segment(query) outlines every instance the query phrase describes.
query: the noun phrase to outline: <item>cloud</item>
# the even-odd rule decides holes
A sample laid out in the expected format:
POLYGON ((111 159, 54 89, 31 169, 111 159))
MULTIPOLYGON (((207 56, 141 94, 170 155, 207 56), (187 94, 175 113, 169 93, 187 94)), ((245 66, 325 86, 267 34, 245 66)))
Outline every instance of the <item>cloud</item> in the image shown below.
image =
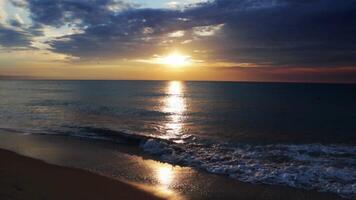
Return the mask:
POLYGON ((185 31, 179 30, 180 31, 176 31, 169 34, 169 37, 179 37, 177 38, 182 37, 185 35, 185 31))
POLYGON ((177 12, 173 12, 165 10, 139 9, 141 10, 132 10, 110 16, 110 20, 105 21, 105 23, 88 23, 83 33, 57 38, 61 40, 55 40, 50 43, 54 51, 68 54, 85 59, 95 58, 130 58, 145 55, 152 55, 155 50, 159 48, 159 44, 162 40, 163 35, 167 34, 177 29, 176 25, 182 22, 174 19, 180 14, 177 12))
MULTIPOLYGON (((59 37, 47 42, 52 51, 80 58, 84 60, 97 59, 138 59, 151 56, 173 48, 183 48, 195 52, 194 56, 207 60, 216 62, 249 63, 256 66, 285 66, 289 67, 300 66, 306 67, 311 66, 352 66, 356 65, 356 1, 352 0, 339 1, 331 0, 222 0, 208 1, 187 6, 183 9, 154 9, 142 8, 138 5, 116 0, 28 0, 26 4, 21 1, 16 2, 21 6, 27 6, 31 14, 32 21, 36 24, 56 27, 73 26, 80 29, 79 33, 59 37)), ((28 43, 28 37, 17 32, 12 39, 0 42, 19 45, 28 43)), ((8 31, 7 38, 11 35, 8 31)))
POLYGON ((15 30, 5 27, 0 24, 0 45, 7 48, 25 48, 29 47, 31 43, 31 39, 29 35, 27 33, 20 31, 15 30))
POLYGON ((219 24, 217 25, 202 26, 194 27, 193 30, 194 34, 200 36, 212 36, 216 34, 217 32, 223 28, 224 24, 219 24))
POLYGON ((355 65, 356 38, 352 36, 356 34, 356 1, 333 1, 329 0, 297 1, 288 0, 270 1, 265 0, 247 1, 218 0, 211 3, 207 3, 192 11, 195 21, 207 21, 224 24, 222 36, 215 39, 210 38, 208 42, 204 41, 197 44, 197 46, 204 46, 205 48, 214 50, 209 57, 219 60, 225 60, 248 63, 256 63, 256 65, 285 66, 305 66, 346 65, 355 65))
POLYGON ((111 17, 121 11, 131 9, 136 7, 137 5, 118 0, 28 0, 28 7, 31 12, 31 16, 34 21, 47 25, 57 26, 61 26, 67 23, 80 23, 84 25, 89 25, 105 23, 111 19, 111 17))

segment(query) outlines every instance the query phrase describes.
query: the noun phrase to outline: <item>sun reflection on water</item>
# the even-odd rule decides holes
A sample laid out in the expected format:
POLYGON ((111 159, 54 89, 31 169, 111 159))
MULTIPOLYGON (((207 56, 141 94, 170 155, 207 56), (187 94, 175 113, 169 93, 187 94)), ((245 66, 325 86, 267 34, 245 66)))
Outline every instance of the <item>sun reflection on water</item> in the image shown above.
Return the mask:
POLYGON ((179 81, 172 81, 168 83, 166 94, 167 96, 165 99, 163 109, 164 112, 169 113, 169 116, 167 122, 165 123, 166 135, 167 138, 176 138, 183 134, 183 123, 184 113, 186 109, 186 105, 184 97, 183 87, 184 87, 183 83, 179 81))
POLYGON ((171 166, 159 166, 161 167, 157 168, 157 179, 160 185, 165 188, 168 188, 172 182, 174 177, 173 171, 171 166))
POLYGON ((164 163, 162 163, 154 161, 148 161, 149 167, 152 169, 153 175, 155 182, 154 187, 155 185, 155 189, 154 193, 161 197, 165 199, 178 200, 184 200, 185 198, 178 193, 177 188, 177 184, 179 185, 180 180, 184 174, 182 174, 182 172, 183 168, 164 163))

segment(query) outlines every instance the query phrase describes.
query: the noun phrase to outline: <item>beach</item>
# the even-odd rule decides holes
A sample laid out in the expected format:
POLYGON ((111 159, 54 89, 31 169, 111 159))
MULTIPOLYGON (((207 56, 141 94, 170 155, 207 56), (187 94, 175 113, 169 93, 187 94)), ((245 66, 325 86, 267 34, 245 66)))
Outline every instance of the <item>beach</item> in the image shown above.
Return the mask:
POLYGON ((172 165, 155 161, 153 157, 141 154, 131 146, 118 145, 102 142, 96 142, 65 137, 25 135, 1 132, 0 137, 0 148, 5 150, 0 151, 1 172, 0 195, 1 199, 126 199, 160 199, 154 195, 169 199, 190 199, 194 200, 211 199, 244 199, 273 200, 277 199, 304 200, 340 200, 343 199, 333 194, 286 187, 244 183, 222 176, 215 175, 183 166, 172 165))
POLYGON ((43 199, 62 200, 64 199, 71 200, 85 199, 90 200, 101 199, 105 200, 118 199, 139 199, 156 200, 163 199, 137 188, 132 185, 82 170, 51 165, 39 160, 28 158, 12 152, 4 150, 0 150, 0 196, 2 200, 22 199, 31 200, 43 199))

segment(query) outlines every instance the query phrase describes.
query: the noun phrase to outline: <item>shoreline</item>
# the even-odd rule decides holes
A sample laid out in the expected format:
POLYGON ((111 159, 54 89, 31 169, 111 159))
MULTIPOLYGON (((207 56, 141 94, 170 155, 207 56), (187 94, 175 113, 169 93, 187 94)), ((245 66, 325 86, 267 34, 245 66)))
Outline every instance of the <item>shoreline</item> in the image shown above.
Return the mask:
MULTIPOLYGON (((69 137, 40 135, 28 135, 0 132, 0 150, 2 149, 17 153, 17 155, 22 155, 29 160, 33 159, 44 164, 48 163, 57 166, 64 166, 65 168, 82 170, 94 176, 98 174, 113 180, 123 181, 134 185, 134 189, 138 188, 160 197, 171 199, 204 200, 228 199, 281 200, 287 199, 294 200, 340 200, 345 199, 333 194, 301 189, 284 186, 245 183, 223 176, 212 174, 193 168, 165 163, 156 160, 155 157, 143 154, 135 146, 114 144, 109 142, 102 142, 69 137)), ((17 166, 27 170, 27 165, 17 165, 17 166)), ((47 191, 47 188, 40 188, 39 192, 47 191)), ((4 160, 0 154, 0 170, 1 164, 4 160)), ((11 177, 16 180, 17 173, 11 177)), ((43 178, 34 176, 36 179, 43 178)), ((51 176, 50 171, 47 176, 51 176)))
POLYGON ((89 200, 100 199, 110 200, 119 199, 136 199, 159 200, 164 199, 146 191, 140 189, 130 184, 89 172, 84 170, 52 165, 39 160, 23 156, 7 150, 0 149, 0 199, 4 200, 9 199, 24 199, 28 200, 35 199, 65 199, 72 200, 85 199, 89 200))

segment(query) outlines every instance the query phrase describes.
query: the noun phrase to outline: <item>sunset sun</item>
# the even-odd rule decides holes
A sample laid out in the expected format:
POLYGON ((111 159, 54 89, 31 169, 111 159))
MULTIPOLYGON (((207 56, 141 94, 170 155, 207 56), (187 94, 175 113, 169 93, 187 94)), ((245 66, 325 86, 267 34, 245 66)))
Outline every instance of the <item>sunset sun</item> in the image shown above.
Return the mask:
POLYGON ((174 53, 169 54, 166 56, 159 58, 158 61, 160 63, 166 65, 170 67, 179 67, 186 66, 190 64, 191 64, 191 57, 187 55, 182 54, 178 52, 174 52, 174 53))

